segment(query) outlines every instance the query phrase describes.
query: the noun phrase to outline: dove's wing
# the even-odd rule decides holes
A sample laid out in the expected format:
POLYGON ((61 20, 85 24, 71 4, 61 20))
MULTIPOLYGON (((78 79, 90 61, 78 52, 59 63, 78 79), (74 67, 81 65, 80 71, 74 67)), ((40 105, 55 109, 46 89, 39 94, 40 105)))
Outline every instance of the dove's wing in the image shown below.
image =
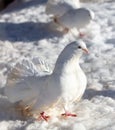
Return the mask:
POLYGON ((38 73, 39 76, 40 74, 40 76, 45 74, 46 75, 47 74, 51 74, 52 72, 52 70, 48 63, 44 60, 40 58, 36 57, 32 58, 32 60, 31 58, 32 62, 36 68, 38 73))
POLYGON ((37 57, 31 59, 25 58, 20 59, 22 60, 17 61, 17 63, 11 67, 11 69, 8 75, 9 76, 13 74, 14 75, 18 76, 18 77, 33 76, 33 75, 36 76, 42 76, 48 74, 50 74, 52 72, 48 64, 43 60, 37 57))
POLYGON ((12 102, 16 102, 22 99, 24 100, 28 100, 32 99, 31 100, 36 97, 36 91, 37 90, 33 89, 33 85, 31 83, 30 85, 31 79, 34 79, 34 77, 40 77, 49 73, 50 75, 50 68, 49 70, 48 64, 45 63, 45 61, 36 57, 37 58, 32 58, 31 60, 26 58, 24 58, 17 62, 12 68, 8 74, 6 85, 5 91, 6 95, 11 99, 8 99, 12 102), (29 78, 30 76, 30 80, 29 78), (32 94, 33 93, 35 94, 32 94))

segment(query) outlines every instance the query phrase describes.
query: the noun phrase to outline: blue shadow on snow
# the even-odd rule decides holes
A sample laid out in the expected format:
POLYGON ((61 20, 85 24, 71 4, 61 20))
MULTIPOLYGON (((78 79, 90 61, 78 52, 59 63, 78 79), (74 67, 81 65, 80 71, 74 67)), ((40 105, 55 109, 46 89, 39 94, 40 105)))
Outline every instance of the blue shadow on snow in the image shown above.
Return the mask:
POLYGON ((100 96, 109 97, 113 99, 115 99, 115 90, 106 90, 98 91, 91 89, 87 89, 85 92, 84 96, 82 97, 85 99, 89 99, 89 100, 96 96, 100 96))
POLYGON ((7 41, 17 42, 15 41, 28 42, 37 41, 41 40, 45 38, 51 38, 55 36, 60 37, 61 35, 60 33, 52 31, 48 28, 49 24, 50 23, 41 23, 33 22, 17 23, 10 23, 0 22, 0 40, 4 41, 9 40, 7 41))

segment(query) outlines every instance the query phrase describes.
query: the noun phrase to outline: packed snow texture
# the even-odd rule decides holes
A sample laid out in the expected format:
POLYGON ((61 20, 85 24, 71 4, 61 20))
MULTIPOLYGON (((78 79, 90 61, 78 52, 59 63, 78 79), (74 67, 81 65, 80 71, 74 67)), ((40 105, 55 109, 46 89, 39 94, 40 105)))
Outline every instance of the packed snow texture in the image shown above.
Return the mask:
POLYGON ((84 95, 82 101, 74 103, 71 107, 77 115, 76 119, 72 117, 65 119, 53 116, 51 118, 48 122, 44 121, 36 121, 32 119, 24 120, 19 112, 14 109, 14 105, 9 102, 7 98, 4 94, 4 89, 9 69, 18 61, 25 57, 29 59, 36 57, 42 59, 49 64, 50 68, 53 70, 56 60, 58 56, 64 47, 72 41, 77 40, 77 34, 76 37, 70 33, 63 35, 56 31, 51 29, 51 22, 49 18, 45 13, 45 6, 46 0, 29 0, 29 1, 22 3, 18 5, 14 5, 14 9, 11 8, 7 9, 0 14, 0 130, 64 130, 115 130, 115 66, 115 10, 115 1, 112 0, 108 2, 96 3, 82 3, 82 7, 87 7, 91 9, 95 12, 95 19, 87 29, 81 30, 87 34, 83 39, 86 43, 90 51, 90 55, 84 55, 81 60, 81 65, 87 76, 88 82, 87 88, 84 95))

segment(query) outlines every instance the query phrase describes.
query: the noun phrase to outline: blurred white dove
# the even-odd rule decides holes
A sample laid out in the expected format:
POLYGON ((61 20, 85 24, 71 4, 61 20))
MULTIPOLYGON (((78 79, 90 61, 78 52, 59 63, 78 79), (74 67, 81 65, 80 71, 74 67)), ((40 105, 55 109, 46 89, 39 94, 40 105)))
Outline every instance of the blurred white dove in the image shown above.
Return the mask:
POLYGON ((46 14, 53 16, 54 21, 54 23, 56 19, 61 16, 69 10, 73 8, 76 9, 80 7, 80 3, 79 0, 48 0, 48 1, 46 5, 46 14))
POLYGON ((90 23, 94 18, 94 12, 88 9, 84 8, 80 8, 78 9, 71 9, 69 10, 64 14, 56 19, 56 23, 62 27, 63 28, 63 32, 67 33, 67 32, 73 28, 75 28, 79 31, 77 32, 80 32, 80 29, 86 27, 89 23, 90 25, 90 23))
POLYGON ((43 119, 47 121, 49 117, 44 113, 49 109, 51 109, 51 105, 53 104, 57 105, 58 100, 59 101, 65 109, 65 113, 61 114, 64 116, 77 116, 74 114, 70 113, 67 107, 71 103, 76 100, 79 100, 82 96, 85 90, 87 82, 86 77, 79 64, 80 57, 82 56, 83 52, 88 52, 88 50, 84 42, 83 41, 79 41, 77 42, 73 42, 66 46, 59 56, 56 63, 55 67, 52 73, 48 75, 44 76, 31 75, 25 76, 19 76, 21 75, 21 71, 16 71, 18 70, 14 68, 10 74, 9 73, 7 83, 5 89, 5 93, 9 100, 9 101, 13 103, 20 102, 24 112, 28 115, 40 114, 39 116, 43 119))

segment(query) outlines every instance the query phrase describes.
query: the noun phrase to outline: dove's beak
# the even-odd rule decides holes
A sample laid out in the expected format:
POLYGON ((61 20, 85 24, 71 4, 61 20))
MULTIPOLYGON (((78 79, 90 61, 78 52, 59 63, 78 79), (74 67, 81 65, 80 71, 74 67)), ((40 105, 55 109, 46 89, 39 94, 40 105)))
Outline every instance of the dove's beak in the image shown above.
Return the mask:
POLYGON ((89 50, 86 48, 82 48, 85 53, 88 54, 89 54, 89 50))

